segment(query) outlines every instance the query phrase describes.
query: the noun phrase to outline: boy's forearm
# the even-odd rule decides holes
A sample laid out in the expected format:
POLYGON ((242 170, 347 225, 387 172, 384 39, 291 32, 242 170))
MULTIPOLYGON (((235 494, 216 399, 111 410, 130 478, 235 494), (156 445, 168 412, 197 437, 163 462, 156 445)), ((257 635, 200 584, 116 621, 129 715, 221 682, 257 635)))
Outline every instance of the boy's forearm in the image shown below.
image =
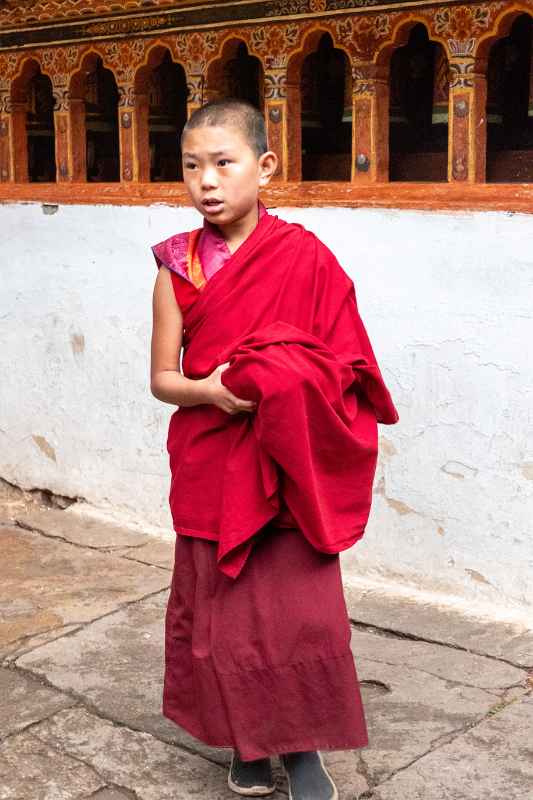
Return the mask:
POLYGON ((159 372, 151 382, 151 391, 154 396, 161 401, 167 403, 182 406, 193 406, 212 402, 205 379, 190 379, 186 377, 178 371, 169 371, 159 372))

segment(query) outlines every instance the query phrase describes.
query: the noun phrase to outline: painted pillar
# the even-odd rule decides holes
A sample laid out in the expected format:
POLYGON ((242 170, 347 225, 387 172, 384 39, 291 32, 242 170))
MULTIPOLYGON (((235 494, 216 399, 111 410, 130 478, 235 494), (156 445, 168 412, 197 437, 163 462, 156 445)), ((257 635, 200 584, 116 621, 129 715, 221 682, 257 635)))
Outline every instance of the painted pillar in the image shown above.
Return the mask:
POLYGON ((73 137, 71 129, 70 102, 69 93, 67 88, 63 83, 57 84, 53 83, 53 93, 55 102, 54 111, 55 144, 56 178, 57 182, 69 182, 73 180, 72 152, 72 145, 73 137))
POLYGON ((10 156, 12 148, 11 139, 12 141, 11 126, 11 103, 10 101, 9 88, 4 89, 0 89, 0 182, 5 182, 12 181, 14 176, 11 167, 11 160, 10 156))
POLYGON ((136 139, 134 127, 135 107, 135 96, 133 84, 123 84, 118 86, 119 94, 118 112, 119 130, 120 165, 120 181, 127 183, 138 180, 139 172, 139 164, 135 144, 136 139))
POLYGON ((150 99, 148 93, 136 93, 133 100, 132 115, 133 137, 133 176, 132 181, 150 183, 151 160, 150 149, 149 122, 149 103, 150 99))
POLYGON ((26 125, 27 109, 27 100, 21 98, 12 98, 11 112, 10 139, 10 170, 15 182, 20 183, 27 183, 29 179, 28 162, 28 149, 26 125))
POLYGON ((475 59, 471 53, 474 43, 469 43, 469 53, 453 52, 450 61, 449 135, 448 181, 453 182, 484 182, 486 178, 487 118, 487 62, 475 59))
POLYGON ((298 182, 302 182, 302 137, 301 84, 299 77, 290 79, 287 76, 285 85, 286 99, 286 143, 285 147, 287 155, 285 168, 286 180, 298 182))
POLYGON ((206 88, 205 86, 206 82, 204 73, 200 73, 186 70, 188 95, 187 100, 187 120, 194 111, 200 107, 207 101, 207 97, 204 97, 206 88))
POLYGON ((289 179, 288 174, 289 152, 287 123, 288 119, 286 83, 286 67, 272 67, 264 74, 264 110, 266 130, 269 149, 273 150, 278 157, 278 166, 271 181, 285 181, 289 179))
POLYGON ((354 64, 352 71, 353 82, 352 105, 352 158, 351 181, 358 184, 364 184, 389 181, 389 100, 390 96, 388 67, 367 62, 354 64))
POLYGON ((69 110, 68 133, 69 142, 68 146, 69 158, 69 173, 73 182, 85 182, 87 179, 87 142, 85 122, 85 101, 80 98, 70 98, 68 106, 69 110))

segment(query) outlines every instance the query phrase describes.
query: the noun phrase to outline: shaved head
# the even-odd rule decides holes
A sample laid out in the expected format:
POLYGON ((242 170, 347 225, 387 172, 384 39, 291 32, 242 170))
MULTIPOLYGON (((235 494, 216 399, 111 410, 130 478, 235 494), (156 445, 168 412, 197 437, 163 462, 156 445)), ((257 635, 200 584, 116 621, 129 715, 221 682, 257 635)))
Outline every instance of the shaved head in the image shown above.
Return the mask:
POLYGON ((267 150, 268 146, 264 118, 262 112, 253 105, 247 101, 236 98, 224 98, 208 102, 193 112, 182 130, 180 142, 182 147, 184 137, 187 131, 204 126, 230 126, 239 129, 258 159, 267 150))

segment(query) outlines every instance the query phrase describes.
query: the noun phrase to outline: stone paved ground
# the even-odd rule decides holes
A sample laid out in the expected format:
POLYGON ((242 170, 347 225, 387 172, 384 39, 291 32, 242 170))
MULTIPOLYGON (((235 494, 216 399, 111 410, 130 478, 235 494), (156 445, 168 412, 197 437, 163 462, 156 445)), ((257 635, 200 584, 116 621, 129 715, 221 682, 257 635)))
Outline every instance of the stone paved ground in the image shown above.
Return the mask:
MULTIPOLYGON (((5 489, 0 496, 0 533, 2 544, 2 580, 0 586, 0 800, 194 800, 228 800, 236 796, 227 788, 226 773, 231 751, 203 746, 160 715, 163 662, 163 619, 171 576, 173 544, 103 523, 87 521, 67 509, 47 508, 5 489)), ((444 610, 351 588, 345 593, 353 622, 352 646, 362 687, 371 745, 359 751, 324 754, 344 800, 533 800, 533 632, 506 624, 479 621, 444 610)), ((278 788, 273 800, 287 799, 287 788, 275 759, 278 788)))

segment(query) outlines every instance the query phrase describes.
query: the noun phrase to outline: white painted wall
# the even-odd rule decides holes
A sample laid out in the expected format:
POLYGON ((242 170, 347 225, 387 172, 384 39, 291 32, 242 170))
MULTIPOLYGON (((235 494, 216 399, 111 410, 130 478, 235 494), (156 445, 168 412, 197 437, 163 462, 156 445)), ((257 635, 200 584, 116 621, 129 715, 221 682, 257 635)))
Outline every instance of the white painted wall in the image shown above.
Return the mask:
MULTIPOLYGON (((432 213, 334 208, 278 209, 272 212, 313 229, 332 249, 355 282, 360 310, 401 417, 396 427, 380 426, 380 453, 372 514, 365 538, 342 556, 345 580, 365 578, 391 581, 528 613, 533 605, 533 516, 532 356, 533 216, 501 213, 432 213)), ((0 397, 0 477, 27 489, 37 487, 75 497, 139 523, 170 528, 166 429, 173 406, 161 404, 149 392, 149 356, 152 286, 157 271, 148 246, 174 233, 201 225, 201 217, 194 209, 164 207, 62 206, 51 216, 38 204, 0 205, 0 359, 2 382, 0 397)))

